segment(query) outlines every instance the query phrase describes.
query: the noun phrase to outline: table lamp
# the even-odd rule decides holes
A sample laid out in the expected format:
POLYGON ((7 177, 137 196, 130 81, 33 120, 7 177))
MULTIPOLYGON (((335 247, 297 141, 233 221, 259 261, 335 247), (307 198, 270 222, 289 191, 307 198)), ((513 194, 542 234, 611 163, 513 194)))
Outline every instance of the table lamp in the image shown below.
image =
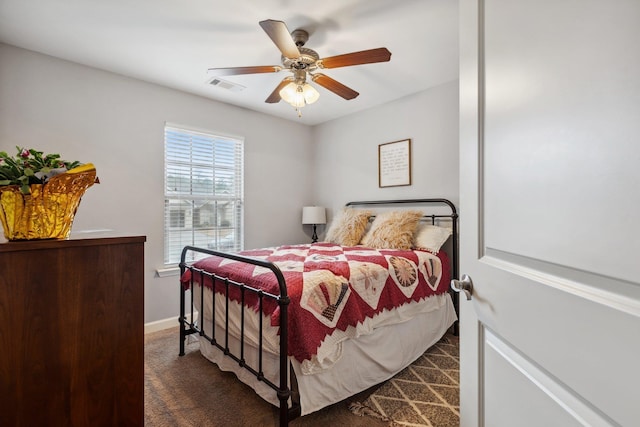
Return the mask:
POLYGON ((326 224, 326 216, 324 207, 312 206, 303 207, 302 220, 302 224, 313 224, 313 229, 312 242, 314 243, 318 241, 318 238, 316 230, 316 226, 319 224, 326 224))

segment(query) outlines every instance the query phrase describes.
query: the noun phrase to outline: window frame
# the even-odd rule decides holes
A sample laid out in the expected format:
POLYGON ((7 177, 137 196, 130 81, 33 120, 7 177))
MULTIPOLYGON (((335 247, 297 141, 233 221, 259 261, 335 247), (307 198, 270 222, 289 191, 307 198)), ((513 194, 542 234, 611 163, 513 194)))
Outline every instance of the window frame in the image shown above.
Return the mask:
POLYGON ((187 245, 232 252, 239 251, 244 248, 244 137, 233 136, 166 122, 164 128, 164 159, 163 264, 165 268, 179 265, 182 248, 187 245))

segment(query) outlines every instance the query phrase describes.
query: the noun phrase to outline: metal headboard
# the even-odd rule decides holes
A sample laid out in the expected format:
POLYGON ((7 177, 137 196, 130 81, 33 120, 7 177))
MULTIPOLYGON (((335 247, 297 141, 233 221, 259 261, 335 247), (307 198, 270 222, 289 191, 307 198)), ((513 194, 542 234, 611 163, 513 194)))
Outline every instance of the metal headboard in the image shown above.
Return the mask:
MULTIPOLYGON (((353 207, 354 206, 379 205, 386 205, 388 206, 401 204, 414 205, 446 206, 450 209, 450 213, 438 214, 425 214, 422 218, 430 218, 434 225, 437 218, 445 218, 451 220, 452 226, 452 242, 451 257, 452 269, 451 279, 459 279, 459 259, 458 226, 458 214, 455 206, 450 200, 442 198, 434 198, 432 199, 415 199, 393 200, 369 201, 356 201, 348 202, 345 206, 353 207)), ((452 296, 453 301, 456 312, 459 316, 458 294, 455 292, 450 292, 452 296)), ((458 321, 454 326, 454 333, 458 335, 458 321)))

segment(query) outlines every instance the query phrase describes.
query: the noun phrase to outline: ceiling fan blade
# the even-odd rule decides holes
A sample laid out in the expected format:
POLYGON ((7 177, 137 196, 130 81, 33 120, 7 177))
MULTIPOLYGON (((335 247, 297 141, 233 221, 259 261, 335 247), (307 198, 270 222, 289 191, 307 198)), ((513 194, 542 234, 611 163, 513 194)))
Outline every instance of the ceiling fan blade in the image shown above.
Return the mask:
POLYGON ((391 53, 387 48, 377 48, 375 49, 361 51, 325 58, 318 61, 318 65, 322 68, 335 68, 356 65, 390 61, 391 53))
POLYGON ((299 50, 291 36, 284 22, 270 19, 268 20, 260 21, 259 24, 271 39, 281 52, 284 57, 289 58, 298 58, 301 56, 299 50))
POLYGON ((292 77, 287 77, 280 82, 280 83, 269 96, 265 101, 267 103, 278 103, 281 99, 281 97, 279 93, 286 85, 292 81, 293 81, 292 77))
POLYGON ((278 66, 247 66, 245 67, 236 67, 216 68, 212 68, 208 69, 208 74, 211 75, 221 76, 228 75, 254 74, 261 73, 270 73, 282 71, 282 67, 278 66))
POLYGON ((359 95, 359 93, 350 88, 327 76, 318 72, 317 74, 312 75, 312 80, 319 85, 331 91, 345 99, 348 100, 355 98, 359 95))

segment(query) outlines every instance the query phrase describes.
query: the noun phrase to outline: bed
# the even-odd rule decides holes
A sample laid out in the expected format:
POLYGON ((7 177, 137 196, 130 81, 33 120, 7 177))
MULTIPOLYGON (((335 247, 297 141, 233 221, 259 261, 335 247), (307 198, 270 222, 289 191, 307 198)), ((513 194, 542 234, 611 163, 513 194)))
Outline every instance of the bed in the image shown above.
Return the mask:
POLYGON ((224 370, 232 371, 261 397, 279 408, 280 425, 285 427, 292 418, 314 412, 387 380, 413 362, 452 327, 457 334, 457 295, 449 290, 450 279, 458 277, 457 213, 454 205, 447 199, 412 199, 387 201, 351 202, 334 219, 327 233, 327 241, 308 244, 290 245, 228 253, 188 246, 182 251, 180 287, 180 355, 185 355, 185 340, 191 335, 199 337, 201 354, 224 370))

